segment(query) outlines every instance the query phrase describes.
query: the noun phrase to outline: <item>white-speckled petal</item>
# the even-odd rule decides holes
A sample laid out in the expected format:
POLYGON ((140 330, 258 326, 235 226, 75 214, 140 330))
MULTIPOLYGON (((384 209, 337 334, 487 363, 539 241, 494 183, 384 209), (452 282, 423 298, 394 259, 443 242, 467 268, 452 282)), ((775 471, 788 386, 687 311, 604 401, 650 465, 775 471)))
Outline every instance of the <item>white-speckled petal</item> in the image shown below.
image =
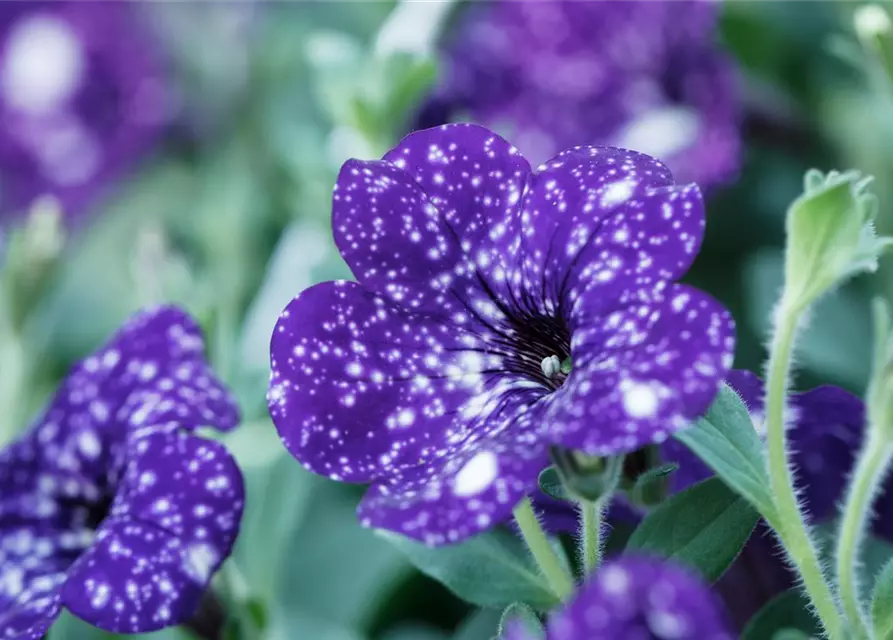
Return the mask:
POLYGON ((76 615, 105 630, 124 633, 146 632, 183 622, 193 615, 204 591, 217 569, 230 553, 239 528, 244 501, 244 487, 241 474, 233 459, 222 444, 184 433, 156 433, 131 443, 128 468, 108 517, 97 530, 95 542, 70 567, 62 595, 63 603, 76 615))
POLYGON ((539 473, 549 464, 548 448, 543 434, 548 427, 544 419, 549 402, 548 397, 528 404, 537 395, 508 394, 478 423, 471 422, 464 439, 451 446, 442 458, 424 466, 419 466, 391 478, 383 478, 371 487, 361 503, 358 512, 361 522, 366 526, 391 530, 433 546, 460 541, 507 520, 514 506, 535 486, 539 473))
POLYGON ((573 372, 557 393, 547 418, 557 444, 596 455, 608 455, 621 451, 631 451, 651 443, 660 443, 706 411, 732 364, 735 334, 734 322, 729 313, 711 297, 686 285, 663 283, 652 289, 639 289, 622 298, 614 309, 606 312, 599 298, 583 295, 571 314, 573 372))
POLYGON ((701 193, 695 185, 674 186, 668 169, 659 161, 639 153, 606 147, 580 147, 561 154, 540 167, 524 200, 522 234, 523 238, 522 271, 527 291, 541 291, 545 306, 569 305, 587 288, 589 296, 597 296, 608 304, 630 288, 651 286, 663 280, 674 280, 686 272, 697 254, 703 236, 705 216, 701 193))
POLYGON ((64 571, 76 552, 80 550, 81 542, 74 534, 63 532, 46 525, 16 526, 7 523, 0 534, 0 640, 36 640, 42 637, 55 620, 60 610, 59 589, 65 577, 64 571))
POLYGON ((481 338, 423 314, 411 314, 356 283, 343 281, 317 284, 297 297, 280 317, 271 340, 272 370, 268 399, 271 415, 285 445, 308 469, 343 481, 366 482, 442 456, 452 441, 464 432, 471 417, 487 404, 499 382, 495 379, 502 367, 500 356, 474 351, 481 338))

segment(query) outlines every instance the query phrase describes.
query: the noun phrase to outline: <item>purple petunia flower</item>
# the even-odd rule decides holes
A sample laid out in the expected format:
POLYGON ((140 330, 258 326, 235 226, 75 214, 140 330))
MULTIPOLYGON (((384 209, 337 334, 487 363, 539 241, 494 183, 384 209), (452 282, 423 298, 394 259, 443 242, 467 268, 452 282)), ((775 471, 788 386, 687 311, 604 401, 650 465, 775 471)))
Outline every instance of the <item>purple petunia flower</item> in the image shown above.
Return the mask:
POLYGON ((172 95, 166 83, 164 67, 156 44, 138 20, 136 4, 124 2, 97 3, 83 2, 26 2, 0 4, 0 179, 2 183, 2 210, 8 212, 28 207, 38 197, 48 194, 59 199, 65 213, 77 213, 97 195, 101 187, 150 147, 172 114, 172 95))
MULTIPOLYGON (((629 557, 606 563, 581 589, 569 604, 550 618, 545 640, 589 640, 593 638, 607 638, 617 640, 732 640, 720 602, 702 583, 682 569, 656 559, 640 557, 629 557)), ((531 640, 531 636, 516 624, 508 627, 504 640, 531 640)))
POLYGON ((605 144, 633 149, 664 159, 678 179, 709 187, 729 180, 737 170, 740 156, 739 111, 734 66, 715 44, 718 3, 706 1, 660 2, 613 1, 587 2, 568 1, 526 2, 496 0, 486 3, 472 3, 446 45, 443 80, 419 116, 419 126, 428 127, 467 113, 474 121, 508 132, 525 155, 537 163, 576 143, 605 144))
MULTIPOLYGON (((788 432, 793 458, 798 493, 812 522, 818 525, 838 516, 838 507, 863 437, 865 414, 864 404, 859 398, 838 387, 825 385, 806 392, 792 394, 789 401, 791 425, 788 432)), ((735 622, 742 627, 768 600, 796 584, 796 576, 789 570, 770 530, 761 522, 739 557, 716 585, 725 598, 735 622)), ((712 471, 683 444, 671 438, 661 446, 663 461, 677 463, 679 468, 671 477, 671 491, 680 491, 713 475, 712 471)), ((762 435, 764 430, 763 411, 764 383, 749 371, 733 370, 727 375, 727 382, 740 396, 750 412, 755 428, 762 435)), ((547 528, 555 533, 576 531, 576 514, 573 506, 540 496, 537 501, 547 528)), ((893 542, 893 491, 887 490, 876 500, 875 510, 878 515, 873 524, 874 534, 893 542)), ((637 517, 628 505, 618 504, 611 517, 628 519, 637 517)))
POLYGON ((113 632, 144 632, 179 623, 192 616, 213 573, 230 552, 239 527, 244 499, 243 479, 233 459, 221 444, 191 434, 204 424, 227 430, 238 423, 238 411, 230 396, 205 363, 200 330, 188 316, 173 307, 164 307, 135 316, 107 345, 74 368, 42 414, 21 438, 0 453, 0 638, 22 640, 41 639, 64 606, 88 622, 113 632))
POLYGON ((450 125, 409 135, 380 161, 348 161, 341 170, 332 205, 336 245, 360 282, 325 282, 304 291, 283 311, 272 336, 269 408, 286 448, 310 470, 344 481, 373 483, 359 509, 362 522, 434 544, 460 540, 501 522, 524 495, 533 490, 553 444, 603 456, 660 441, 706 410, 731 364, 734 336, 733 319, 712 297, 672 281, 685 273, 697 253, 704 230, 703 204, 698 187, 675 185, 667 168, 649 156, 611 148, 579 147, 564 152, 534 172, 514 147, 487 129, 473 125, 450 125), (571 356, 574 370, 566 376, 556 364, 571 356))

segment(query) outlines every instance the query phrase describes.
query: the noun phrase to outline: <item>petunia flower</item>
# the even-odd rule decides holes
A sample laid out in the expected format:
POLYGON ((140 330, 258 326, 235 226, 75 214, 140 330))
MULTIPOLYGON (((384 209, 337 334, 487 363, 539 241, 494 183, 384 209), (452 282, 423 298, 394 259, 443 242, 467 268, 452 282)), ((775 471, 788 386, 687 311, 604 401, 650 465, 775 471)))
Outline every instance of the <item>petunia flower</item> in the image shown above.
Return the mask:
MULTIPOLYGON (((728 640, 733 638, 720 602, 708 588, 681 568, 652 558, 640 557, 627 557, 622 559, 608 562, 584 585, 565 608, 552 615, 548 624, 545 640, 589 640, 595 638, 622 640, 728 640)), ((506 630, 502 640, 533 640, 530 634, 515 623, 506 630)))
MULTIPOLYGON (((827 523, 838 515, 840 502, 854 463, 854 457, 861 447, 865 416, 864 404, 859 398, 838 387, 825 385, 805 392, 790 394, 788 440, 791 445, 798 494, 812 523, 818 525, 827 523)), ((724 597, 735 621, 740 627, 771 598, 794 586, 797 578, 787 567, 784 557, 767 525, 760 522, 741 554, 716 586, 724 597)), ((713 475, 712 471, 681 443, 671 438, 661 446, 662 460, 680 465, 671 476, 671 491, 678 492, 713 475)), ((765 429, 763 415, 764 383, 749 371, 733 370, 727 375, 727 382, 739 395, 749 410, 755 428, 762 437, 765 429)), ((574 506, 542 496, 537 499, 546 528, 555 533, 576 531, 574 506)), ((872 525, 876 535, 893 542, 893 491, 887 490, 875 503, 876 517, 872 525)), ((612 518, 633 519, 639 517, 629 505, 619 504, 612 514, 612 518)))
POLYGON ((239 420, 233 400, 205 363, 200 330, 188 316, 173 307, 163 307, 134 316, 103 348, 74 367, 45 410, 22 436, 0 454, 0 639, 31 640, 41 638, 64 607, 90 623, 112 632, 146 632, 190 619, 213 573, 230 552, 240 523, 244 497, 243 479, 232 457, 221 444, 193 435, 198 426, 232 429, 239 420))
POLYGON ((711 297, 673 281, 685 273, 698 251, 704 228, 703 202, 696 185, 676 186, 665 166, 646 155, 612 148, 578 147, 562 153, 534 172, 514 147, 484 127, 461 124, 413 133, 378 161, 348 161, 341 170, 333 199, 333 225, 336 243, 359 282, 324 282, 302 292, 283 312, 272 335, 269 410, 285 446, 308 469, 341 481, 372 484, 358 510, 363 525, 388 529, 434 545, 460 540, 500 523, 536 485, 537 474, 549 464, 550 445, 606 456, 663 440, 707 409, 730 365, 734 342, 732 317, 711 297), (569 375, 560 366, 569 356, 574 364, 569 375))
POLYGON ((3 194, 1 205, 4 213, 27 209, 39 196, 57 197, 65 213, 77 213, 90 204, 110 181, 131 165, 151 147, 173 114, 174 97, 168 85, 160 48, 140 19, 138 6, 128 2, 94 3, 71 1, 53 2, 31 1, 0 4, 0 178, 3 194))
POLYGON ((569 0, 526 2, 496 0, 474 4, 462 15, 445 45, 442 80, 420 114, 418 125, 424 128, 464 116, 506 133, 533 162, 541 162, 574 143, 605 144, 637 150, 663 159, 681 181, 694 181, 706 189, 731 179, 740 163, 739 104, 734 65, 715 43, 718 3, 706 1, 661 2, 623 1, 580 2, 569 0))

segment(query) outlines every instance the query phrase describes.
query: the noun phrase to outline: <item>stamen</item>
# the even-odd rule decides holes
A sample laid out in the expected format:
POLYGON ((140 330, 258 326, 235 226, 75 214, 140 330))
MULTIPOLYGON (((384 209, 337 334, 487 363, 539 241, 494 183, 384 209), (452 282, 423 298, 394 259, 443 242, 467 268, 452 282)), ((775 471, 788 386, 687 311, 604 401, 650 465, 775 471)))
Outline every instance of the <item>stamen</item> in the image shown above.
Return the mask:
POLYGON ((557 355, 550 355, 542 360, 541 365, 542 372, 547 379, 551 379, 561 372, 561 361, 557 355))

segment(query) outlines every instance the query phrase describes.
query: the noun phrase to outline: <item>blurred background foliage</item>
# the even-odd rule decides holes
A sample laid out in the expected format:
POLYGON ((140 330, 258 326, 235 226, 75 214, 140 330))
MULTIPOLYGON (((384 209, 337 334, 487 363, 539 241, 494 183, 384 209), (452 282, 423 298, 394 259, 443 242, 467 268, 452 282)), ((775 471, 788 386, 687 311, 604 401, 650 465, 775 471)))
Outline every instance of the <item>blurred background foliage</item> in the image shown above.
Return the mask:
MULTIPOLYGON (((475 613, 439 585, 415 572, 393 547, 356 523, 354 509, 360 490, 314 478, 285 454, 267 417, 264 396, 268 372, 268 339, 277 315, 293 295, 316 281, 350 276, 330 240, 330 197, 338 167, 349 157, 375 158, 400 138, 437 74, 436 41, 462 7, 462 3, 418 3, 397 8, 396 3, 367 0, 352 2, 142 3, 131 7, 160 44, 179 108, 178 120, 139 163, 107 185, 84 213, 62 212, 63 245, 54 202, 41 200, 28 212, 3 212, 0 334, 0 441, 12 438, 40 406, 70 365, 99 345, 134 309, 166 299, 181 303, 203 322, 215 368, 240 396, 245 425, 226 439, 243 466, 250 490, 246 518, 235 556, 218 578, 220 589, 246 606, 246 624, 263 623, 268 638, 330 640, 488 640, 495 631, 498 613, 475 613)), ((789 202, 800 193, 804 170, 854 167, 876 176, 884 230, 893 231, 893 102, 860 48, 851 24, 855 2, 725 2, 720 38, 742 67, 745 154, 738 180, 710 194, 707 240, 689 280, 725 301, 739 322, 738 367, 760 370, 773 299, 780 285, 784 213, 789 202)), ((866 380, 869 355, 868 282, 856 281, 824 302, 814 316, 798 357, 803 368, 798 387, 833 381, 861 394, 866 380)), ((90 640, 110 637, 67 616, 51 632, 52 640, 90 640)), ((188 638, 186 630, 170 630, 145 636, 168 640, 188 638)), ((893 268, 881 279, 893 293, 893 268)))

